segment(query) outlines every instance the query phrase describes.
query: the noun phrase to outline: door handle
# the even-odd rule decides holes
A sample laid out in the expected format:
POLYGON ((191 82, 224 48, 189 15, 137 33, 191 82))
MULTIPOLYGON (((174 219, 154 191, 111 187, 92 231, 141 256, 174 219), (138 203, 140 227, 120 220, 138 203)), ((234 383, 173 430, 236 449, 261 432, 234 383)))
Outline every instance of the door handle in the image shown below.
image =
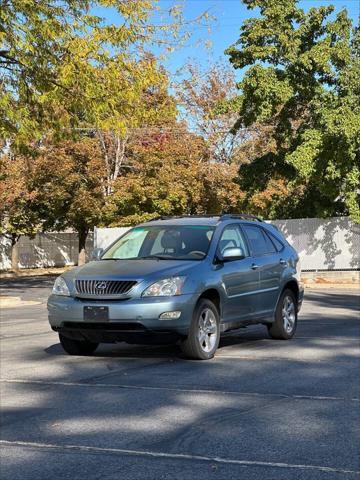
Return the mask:
POLYGON ((259 268, 259 265, 253 263, 251 266, 251 269, 255 270, 259 268))
POLYGON ((279 263, 282 265, 287 265, 287 261, 283 259, 282 260, 281 258, 279 263))

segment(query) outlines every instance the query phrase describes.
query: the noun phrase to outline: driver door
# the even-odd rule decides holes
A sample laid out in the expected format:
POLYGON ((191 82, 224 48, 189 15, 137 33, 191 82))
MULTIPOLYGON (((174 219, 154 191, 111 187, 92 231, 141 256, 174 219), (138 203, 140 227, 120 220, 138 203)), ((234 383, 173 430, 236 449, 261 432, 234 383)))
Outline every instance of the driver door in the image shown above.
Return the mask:
POLYGON ((226 292, 226 299, 223 311, 223 319, 225 323, 240 320, 250 320, 256 309, 256 295, 254 295, 259 288, 259 271, 251 269, 253 261, 249 255, 248 249, 241 230, 237 224, 226 225, 221 235, 218 246, 218 252, 221 256, 226 248, 240 248, 244 251, 245 258, 238 260, 228 261, 221 264, 219 271, 222 278, 222 284, 226 292))

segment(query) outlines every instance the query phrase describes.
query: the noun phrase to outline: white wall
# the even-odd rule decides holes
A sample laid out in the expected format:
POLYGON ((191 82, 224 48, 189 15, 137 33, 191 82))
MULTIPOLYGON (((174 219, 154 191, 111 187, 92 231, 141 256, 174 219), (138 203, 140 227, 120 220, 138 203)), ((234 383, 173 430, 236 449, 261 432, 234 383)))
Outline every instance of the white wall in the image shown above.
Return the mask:
POLYGON ((337 218, 320 219, 316 218, 280 220, 270 222, 276 225, 288 241, 298 252, 301 260, 302 270, 335 270, 360 269, 359 259, 360 251, 360 225, 353 222, 347 217, 335 217, 337 218))
MULTIPOLYGON (((77 261, 78 251, 78 235, 74 232, 53 232, 49 233, 39 233, 33 239, 26 236, 21 236, 18 244, 19 260, 19 264, 20 268, 40 268, 45 267, 74 265, 77 261)), ((9 239, 0 235, 0 270, 11 269, 11 243, 9 239)), ((93 234, 89 233, 86 244, 87 253, 90 253, 93 248, 93 234)))

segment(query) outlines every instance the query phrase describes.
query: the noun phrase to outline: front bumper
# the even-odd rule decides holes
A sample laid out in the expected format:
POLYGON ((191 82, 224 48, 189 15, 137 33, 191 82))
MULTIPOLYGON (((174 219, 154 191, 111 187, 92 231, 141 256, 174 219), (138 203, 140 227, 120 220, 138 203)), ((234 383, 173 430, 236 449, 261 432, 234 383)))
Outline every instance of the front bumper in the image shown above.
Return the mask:
POLYGON ((167 297, 137 298, 124 300, 101 300, 97 301, 63 296, 51 295, 48 300, 48 318, 52 329, 72 338, 80 339, 85 338, 89 340, 101 342, 113 342, 125 340, 136 340, 141 337, 167 337, 187 335, 193 312, 198 297, 196 294, 167 297), (109 320, 105 322, 91 321, 84 321, 84 310, 85 306, 107 306, 109 311, 109 320), (164 320, 158 318, 161 314, 170 311, 181 311, 179 319, 172 319, 164 320))

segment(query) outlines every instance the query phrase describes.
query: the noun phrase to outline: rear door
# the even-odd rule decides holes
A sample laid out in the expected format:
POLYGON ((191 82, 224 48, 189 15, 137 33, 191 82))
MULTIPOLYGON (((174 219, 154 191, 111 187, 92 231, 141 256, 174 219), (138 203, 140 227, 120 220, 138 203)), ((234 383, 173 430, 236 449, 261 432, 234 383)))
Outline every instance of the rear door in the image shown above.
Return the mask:
POLYGON ((256 271, 251 268, 252 260, 249 256, 248 248, 238 224, 230 224, 225 227, 222 233, 217 247, 218 253, 222 254, 226 248, 237 247, 242 249, 246 256, 244 259, 225 262, 217 266, 221 275, 223 286, 226 292, 226 300, 223 309, 223 316, 224 322, 229 322, 239 320, 250 319, 255 312, 256 294, 259 288, 259 271, 256 271))
POLYGON ((259 273, 259 301, 256 306, 256 315, 262 317, 270 314, 274 311, 278 297, 281 278, 283 271, 286 266, 281 259, 281 255, 270 238, 262 227, 256 225, 244 224, 242 227, 247 238, 253 263, 253 268, 256 268, 259 273))

